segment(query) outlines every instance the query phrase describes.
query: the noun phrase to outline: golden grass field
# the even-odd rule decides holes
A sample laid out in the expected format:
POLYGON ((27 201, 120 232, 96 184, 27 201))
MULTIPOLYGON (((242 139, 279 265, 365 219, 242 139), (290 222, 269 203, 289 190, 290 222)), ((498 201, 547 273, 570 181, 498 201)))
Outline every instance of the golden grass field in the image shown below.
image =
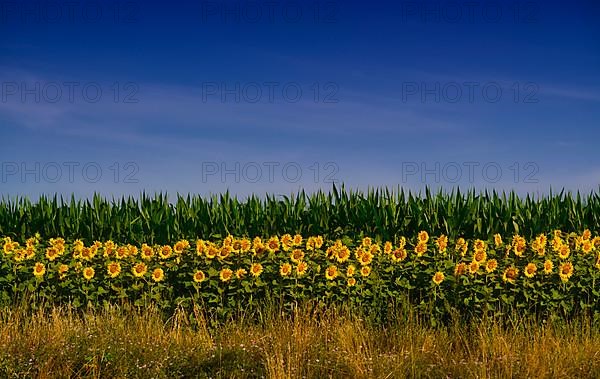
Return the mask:
POLYGON ((199 313, 177 312, 167 319, 158 311, 119 307, 106 308, 102 310, 78 312, 61 309, 30 311, 25 306, 6 308, 0 311, 0 378, 57 378, 78 377, 101 378, 249 378, 254 377, 277 378, 517 378, 600 378, 600 329, 597 324, 583 317, 568 321, 541 322, 532 319, 456 321, 444 326, 431 327, 426 321, 407 314, 383 325, 366 321, 350 311, 329 310, 318 313, 304 308, 285 313, 272 308, 251 316, 242 314, 224 323, 210 323, 199 313))

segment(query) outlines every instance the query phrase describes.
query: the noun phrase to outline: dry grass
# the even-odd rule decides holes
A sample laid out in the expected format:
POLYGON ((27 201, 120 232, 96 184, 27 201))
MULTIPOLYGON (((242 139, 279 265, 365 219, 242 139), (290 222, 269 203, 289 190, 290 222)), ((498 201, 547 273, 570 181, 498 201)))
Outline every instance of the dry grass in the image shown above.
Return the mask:
POLYGON ((446 377, 453 378, 553 378, 600 377, 600 328, 583 318, 561 323, 539 323, 529 320, 518 320, 507 326, 495 321, 481 321, 465 325, 459 323, 433 328, 409 316, 385 325, 374 325, 359 318, 333 312, 317 314, 301 310, 285 315, 276 311, 266 311, 251 320, 242 316, 230 321, 210 327, 199 313, 189 315, 181 310, 166 320, 158 312, 151 310, 142 312, 120 308, 110 308, 78 314, 62 309, 31 312, 8 308, 0 311, 0 377, 47 378, 81 377, 102 378, 124 377, 165 378, 179 377, 356 378, 446 377))

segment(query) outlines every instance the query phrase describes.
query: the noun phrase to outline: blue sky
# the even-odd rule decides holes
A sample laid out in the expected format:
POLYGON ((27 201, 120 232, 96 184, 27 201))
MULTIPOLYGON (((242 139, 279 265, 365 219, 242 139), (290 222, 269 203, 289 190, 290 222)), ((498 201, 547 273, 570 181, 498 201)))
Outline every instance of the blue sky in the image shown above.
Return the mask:
POLYGON ((301 189, 330 189, 332 179, 352 187, 399 186, 417 190, 427 186, 449 189, 456 186, 545 193, 551 188, 590 191, 600 184, 600 154, 596 153, 600 134, 600 6, 594 1, 369 1, 225 1, 176 1, 0 2, 0 140, 0 186, 4 195, 55 193, 88 196, 96 190, 106 195, 138 194, 141 190, 207 194, 228 190, 237 194, 288 193, 301 189))

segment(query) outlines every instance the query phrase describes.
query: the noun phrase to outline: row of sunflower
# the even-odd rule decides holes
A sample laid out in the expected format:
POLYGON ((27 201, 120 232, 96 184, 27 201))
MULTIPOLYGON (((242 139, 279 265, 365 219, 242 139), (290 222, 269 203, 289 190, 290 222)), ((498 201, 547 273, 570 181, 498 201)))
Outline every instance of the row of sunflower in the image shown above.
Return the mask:
POLYGON ((519 235, 504 238, 497 234, 487 239, 467 240, 445 236, 431 237, 425 230, 412 237, 400 236, 393 241, 377 241, 367 237, 354 241, 346 238, 327 242, 320 236, 283 235, 266 239, 227 237, 219 241, 197 240, 179 240, 172 245, 118 244, 112 241, 65 241, 62 237, 42 241, 38 235, 22 241, 9 237, 3 237, 3 253, 0 257, 0 301, 9 303, 25 292, 45 304, 68 303, 76 307, 108 303, 131 302, 139 306, 153 303, 165 308, 188 304, 201 303, 224 314, 256 304, 267 298, 290 304, 306 300, 328 303, 339 302, 368 309, 387 306, 390 300, 402 300, 429 314, 444 314, 452 310, 474 313, 490 312, 499 313, 519 309, 528 313, 569 313, 581 311, 600 313, 600 237, 585 229, 581 234, 556 231, 529 240, 519 235))

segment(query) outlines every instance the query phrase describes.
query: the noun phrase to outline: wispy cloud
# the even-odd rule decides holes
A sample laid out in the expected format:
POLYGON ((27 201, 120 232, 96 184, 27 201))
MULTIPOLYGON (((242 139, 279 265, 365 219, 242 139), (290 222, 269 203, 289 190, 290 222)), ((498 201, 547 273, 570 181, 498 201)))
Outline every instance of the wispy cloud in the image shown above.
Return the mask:
MULTIPOLYGON (((544 159, 522 151, 515 144, 465 143, 465 137, 486 141, 486 133, 473 133, 477 120, 467 120, 476 107, 466 108, 451 104, 410 104, 384 91, 348 89, 338 103, 327 104, 315 102, 309 97, 295 103, 274 103, 222 102, 218 99, 203 100, 201 88, 193 85, 171 85, 162 83, 139 83, 138 103, 115 102, 110 91, 97 103, 60 101, 56 103, 21 101, 16 96, 0 103, 0 111, 7 127, 37 132, 49 139, 54 137, 84 141, 89 160, 100 155, 107 159, 136 160, 141 168, 139 183, 124 185, 119 183, 81 184, 75 188, 80 194, 101 190, 113 193, 136 193, 142 190, 180 192, 217 192, 229 189, 241 194, 272 192, 288 193, 299 188, 311 190, 330 188, 331 184, 322 180, 314 181, 310 167, 316 161, 320 163, 335 162, 339 170, 334 178, 356 188, 386 185, 399 185, 418 190, 428 185, 436 188, 461 187, 513 189, 523 192, 546 192, 548 188, 593 189, 599 179, 595 175, 572 171, 559 175, 546 171, 540 172, 539 182, 531 183, 511 180, 507 171, 502 180, 493 183, 482 180, 457 182, 402 180, 401 164, 407 161, 463 162, 468 161, 499 162, 505 170, 515 160, 544 159), (237 162, 299 162, 305 171, 302 180, 295 182, 279 179, 273 182, 239 182, 214 178, 208 182, 202 180, 201 163, 208 162, 225 162, 231 167, 237 162)), ((0 79, 18 82, 62 82, 66 79, 53 79, 20 70, 4 70, 0 79)), ((563 90, 551 89, 553 96, 597 101, 594 91, 563 90)), ((41 183, 30 187, 36 192, 73 191, 72 185, 41 183)), ((43 146, 33 151, 14 156, 16 160, 38 159, 49 153, 43 146)), ((23 190, 17 183, 12 190, 16 193, 23 190)), ((101 82, 102 86, 109 89, 111 82, 101 82)))

